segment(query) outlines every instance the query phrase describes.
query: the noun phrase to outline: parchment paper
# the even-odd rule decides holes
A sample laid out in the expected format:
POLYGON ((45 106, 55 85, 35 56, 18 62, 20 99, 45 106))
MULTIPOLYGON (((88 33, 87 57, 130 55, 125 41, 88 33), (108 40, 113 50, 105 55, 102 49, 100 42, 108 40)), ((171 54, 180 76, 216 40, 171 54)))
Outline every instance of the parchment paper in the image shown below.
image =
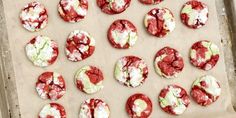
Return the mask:
POLYGON ((222 89, 222 93, 219 99, 213 104, 207 107, 203 107, 196 104, 191 98, 191 103, 189 107, 183 115, 179 116, 184 118, 189 117, 225 117, 234 118, 233 113, 227 78, 225 70, 224 59, 220 41, 221 40, 216 12, 215 0, 203 0, 208 6, 210 11, 209 18, 207 25, 200 29, 196 30, 189 29, 181 23, 179 15, 182 5, 188 0, 166 0, 162 3, 158 5, 143 5, 136 0, 132 0, 130 7, 124 12, 118 15, 107 15, 100 11, 96 4, 96 0, 89 0, 89 9, 88 14, 84 20, 78 23, 73 24, 64 22, 59 16, 57 12, 57 7, 59 0, 37 0, 45 5, 49 13, 49 25, 43 30, 36 33, 32 33, 25 30, 21 25, 19 19, 19 15, 21 8, 32 0, 3 0, 9 38, 15 73, 21 114, 22 118, 36 118, 38 113, 44 105, 51 101, 41 99, 37 94, 35 88, 35 83, 39 75, 45 71, 53 71, 61 73, 65 78, 67 89, 66 93, 60 100, 56 101, 64 106, 66 110, 68 118, 78 118, 80 104, 86 99, 94 97, 101 98, 109 104, 111 112, 111 118, 128 118, 125 109, 125 104, 128 97, 137 92, 141 92, 149 96, 153 103, 153 112, 150 118, 165 118, 174 117, 162 111, 158 105, 157 96, 162 88, 169 84, 177 84, 185 88, 189 92, 193 81, 198 77, 206 74, 210 74, 214 76, 220 81, 222 89), (137 88, 128 88, 120 84, 114 79, 113 74, 115 62, 121 57, 128 55, 135 55, 144 59, 148 65, 149 69, 149 74, 148 78, 144 84, 137 88), (58 42, 60 52, 59 57, 53 65, 46 68, 35 67, 26 57, 24 49, 25 45, 30 39, 37 35, 45 35, 50 37, 58 42), (67 37, 70 32, 77 29, 87 31, 96 39, 96 49, 94 54, 89 58, 83 61, 74 63, 67 60, 65 56, 64 49, 65 42, 67 37), (179 78, 168 80, 162 78, 155 73, 153 65, 153 61, 155 53, 165 46, 169 46, 175 48, 183 55, 185 63, 185 67, 179 78), (218 45, 221 50, 221 57, 215 68, 209 71, 202 71, 192 66, 189 62, 188 56, 191 45, 196 41, 205 39, 210 40, 218 45), (176 29, 166 37, 161 39, 148 34, 143 25, 143 20, 144 16, 148 11, 158 6, 169 8, 173 13, 176 19, 176 29), (120 50, 112 48, 107 39, 107 31, 111 23, 117 19, 127 19, 134 23, 138 30, 139 38, 134 47, 127 50, 120 50), (74 78, 75 71, 84 65, 94 65, 102 69, 105 78, 104 85, 104 89, 96 94, 91 95, 87 95, 79 91, 74 84, 74 78))

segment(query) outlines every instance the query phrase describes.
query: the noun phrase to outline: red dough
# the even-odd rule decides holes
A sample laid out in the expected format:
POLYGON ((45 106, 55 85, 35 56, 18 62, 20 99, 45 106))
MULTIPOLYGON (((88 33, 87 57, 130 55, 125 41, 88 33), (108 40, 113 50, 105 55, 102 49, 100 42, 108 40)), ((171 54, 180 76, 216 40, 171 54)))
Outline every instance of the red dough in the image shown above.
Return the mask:
POLYGON ((136 94, 135 94, 129 97, 126 103, 126 110, 130 117, 131 118, 148 118, 152 112, 152 103, 149 97, 143 94, 139 93, 138 93, 136 94), (141 101, 141 102, 145 102, 145 104, 146 105, 142 106, 144 104, 140 103, 142 104, 138 103, 141 101), (142 107, 146 106, 145 107, 145 108, 142 107), (141 108, 141 112, 140 110, 141 108))
POLYGON ((184 24, 189 27, 195 29, 199 28, 205 25, 208 19, 208 9, 207 5, 201 2, 202 1, 195 0, 191 0, 189 1, 183 5, 183 7, 181 13, 181 19, 184 24))
POLYGON ((60 2, 58 6, 58 11, 62 19, 67 22, 77 22, 82 20, 86 16, 88 9, 88 0, 60 0, 60 2))
POLYGON ((163 1, 165 0, 139 0, 141 3, 149 5, 156 4, 158 4, 162 2, 163 1))
POLYGON ((44 72, 44 73, 40 75, 36 84, 36 89, 40 97, 44 99, 56 100, 62 97, 65 93, 66 89, 65 82, 63 78, 60 74, 52 72, 44 72))
POLYGON ((129 7, 131 0, 112 0, 114 1, 108 0, 97 0, 97 4, 101 9, 104 13, 112 15, 113 14, 118 14, 124 11, 129 7))
POLYGON ((63 106, 57 103, 51 103, 46 105, 45 105, 40 112, 38 116, 38 118, 66 118, 66 112, 63 106))
POLYGON ((20 19, 22 24, 24 28, 32 32, 39 31, 46 27, 46 26, 48 22, 48 14, 46 9, 43 5, 38 2, 30 2, 32 3, 28 3, 22 10, 20 14, 20 19))
POLYGON ((190 60, 193 65, 201 69, 205 70, 209 70, 213 68, 216 64, 218 61, 220 56, 219 55, 220 51, 219 53, 219 48, 213 43, 209 41, 203 40, 204 41, 199 41, 193 44, 190 51, 190 60))
POLYGON ((67 39, 66 46, 66 52, 67 58, 71 61, 75 62, 83 60, 89 57, 94 53, 95 47, 95 40, 91 37, 89 33, 88 33, 84 31, 76 30, 72 32, 71 32, 68 37, 67 39))
POLYGON ((154 64, 156 72, 161 76, 168 78, 172 78, 177 77, 177 74, 181 72, 183 70, 184 66, 184 62, 182 57, 179 53, 179 52, 172 48, 168 47, 164 47, 156 53, 154 64))
POLYGON ((108 31, 108 39, 112 46, 116 48, 122 49, 126 49, 132 47, 135 43, 137 39, 137 30, 136 28, 130 21, 126 20, 117 20, 113 22, 110 27, 108 31))
POLYGON ((174 17, 172 13, 169 9, 165 8, 155 8, 151 10, 146 14, 146 15, 144 19, 144 24, 147 30, 150 34, 160 38, 165 36, 169 33, 173 31, 175 28, 175 21, 174 17))
POLYGON ((161 90, 160 94, 159 95, 159 104, 162 109, 163 110, 168 113, 174 115, 179 115, 183 113, 187 108, 190 103, 190 101, 189 96, 188 96, 186 91, 181 87, 177 85, 168 85, 168 86, 161 90))

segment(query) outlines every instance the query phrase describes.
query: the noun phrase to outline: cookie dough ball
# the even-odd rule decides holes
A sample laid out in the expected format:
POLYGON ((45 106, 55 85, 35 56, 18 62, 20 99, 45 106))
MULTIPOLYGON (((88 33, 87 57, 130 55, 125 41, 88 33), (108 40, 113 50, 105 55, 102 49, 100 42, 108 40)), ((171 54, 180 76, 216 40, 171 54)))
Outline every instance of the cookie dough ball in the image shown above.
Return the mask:
POLYGON ((145 81, 148 75, 148 69, 147 65, 143 60, 138 57, 134 56, 127 56, 120 58, 117 62, 115 66, 115 79, 122 84, 129 87, 137 87, 143 84, 145 81))
POLYGON ((51 103, 46 105, 41 109, 41 110, 38 116, 40 118, 66 118, 66 112, 63 106, 57 103, 51 103))
POLYGON ((183 5, 183 7, 181 11, 181 19, 184 24, 190 28, 196 29, 200 28, 205 25, 208 19, 208 10, 209 12, 207 5, 197 0, 191 0, 189 1, 183 5))
POLYGON ((69 60, 75 62, 81 61, 89 57, 94 53, 95 49, 95 39, 88 33, 84 31, 78 30, 74 30, 76 31, 71 32, 68 37, 66 43, 65 49, 66 55, 68 59, 69 60))
POLYGON ((73 23, 78 22, 85 18, 86 14, 87 16, 88 8, 88 0, 60 0, 59 4, 58 5, 58 11, 60 16, 64 21, 73 23))
POLYGON ((23 27, 29 31, 34 32, 39 31, 45 28, 48 23, 48 14, 46 8, 41 3, 37 2, 33 2, 29 3, 25 6, 24 7, 21 11, 20 15, 20 19, 23 26, 23 27))
POLYGON ((56 100, 59 99, 65 94, 66 90, 65 82, 63 76, 55 72, 46 72, 42 73, 38 78, 38 81, 36 83, 36 90, 39 96, 44 99, 56 100))
POLYGON ((163 111, 172 115, 179 115, 183 114, 185 110, 186 110, 190 103, 190 101, 189 96, 188 96, 186 91, 181 87, 177 85, 168 85, 168 86, 161 90, 161 91, 158 98, 159 100, 159 104, 163 111))
POLYGON ((175 21, 174 17, 172 13, 169 9, 165 8, 155 8, 151 10, 145 15, 144 22, 144 24, 148 33, 152 35, 160 38, 165 36, 171 32, 175 29, 175 21))
POLYGON ((140 93, 137 93, 129 97, 126 103, 126 110, 128 114, 130 117, 131 118, 147 118, 151 115, 152 111, 152 103, 149 97, 145 95, 140 93))
POLYGON ((53 64, 56 60, 58 56, 59 52, 57 43, 53 40, 52 41, 49 37, 40 35, 41 36, 37 36, 30 40, 25 47, 26 54, 29 60, 36 66, 42 67, 46 67, 53 64))
POLYGON ((219 97, 221 93, 221 89, 220 84, 216 79, 216 78, 210 75, 206 75, 204 76, 203 76, 195 80, 192 86, 191 93, 192 98, 193 96, 194 101, 200 105, 205 106, 209 105, 216 101, 219 97))
POLYGON ((142 3, 148 5, 153 5, 158 4, 164 1, 165 0, 138 0, 142 3))
POLYGON ((75 81, 77 88, 83 92, 88 94, 92 94, 97 92, 101 90, 104 86, 103 85, 103 81, 104 79, 102 71, 96 67, 92 66, 85 66, 81 68, 76 72, 75 77, 75 81))
POLYGON ((138 38, 138 35, 136 27, 129 21, 127 20, 119 19, 121 20, 117 20, 112 23, 108 31, 108 39, 112 46, 119 49, 125 49, 130 48, 134 45, 138 38))
POLYGON ((193 44, 190 51, 190 61, 194 66, 203 70, 210 70, 216 65, 218 61, 220 56, 219 55, 220 52, 218 46, 215 44, 209 41, 203 40, 204 41, 199 41, 193 44))
POLYGON ((180 53, 176 50, 172 48, 168 47, 165 47, 163 48, 157 52, 155 57, 154 64, 155 69, 156 73, 157 73, 161 76, 167 78, 174 78, 178 77, 178 74, 182 71, 184 67, 184 63, 183 58, 180 53))
POLYGON ((123 12, 129 7, 131 0, 97 0, 97 2, 98 8, 99 6, 102 11, 103 12, 110 15, 117 14, 119 14, 123 12))
POLYGON ((83 102, 80 108, 79 118, 109 118, 110 116, 110 110, 108 104, 103 101, 104 100, 99 99, 91 98, 93 99, 89 99, 83 102))

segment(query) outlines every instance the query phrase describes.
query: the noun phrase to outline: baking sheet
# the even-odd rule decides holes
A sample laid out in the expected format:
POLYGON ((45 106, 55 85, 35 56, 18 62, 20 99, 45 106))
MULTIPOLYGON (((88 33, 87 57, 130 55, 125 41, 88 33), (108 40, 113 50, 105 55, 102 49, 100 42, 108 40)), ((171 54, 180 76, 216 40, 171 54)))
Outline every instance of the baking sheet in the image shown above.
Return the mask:
POLYGON ((159 5, 149 6, 143 5, 136 0, 133 0, 130 7, 124 12, 122 14, 110 16, 103 13, 100 10, 97 6, 95 1, 89 1, 89 12, 85 19, 81 22, 73 24, 64 22, 58 15, 56 8, 59 0, 52 1, 38 0, 47 7, 49 14, 49 23, 45 30, 35 33, 31 33, 23 29, 19 21, 19 13, 22 7, 32 0, 16 1, 3 0, 8 32, 8 36, 10 43, 16 80, 21 114, 22 118, 29 118, 36 117, 41 108, 50 101, 39 98, 34 88, 37 77, 44 71, 55 71, 60 73, 65 77, 67 88, 67 93, 59 100, 57 102, 62 104, 66 109, 68 118, 78 117, 79 108, 82 101, 88 98, 97 97, 103 99, 109 104, 111 111, 111 118, 123 118, 128 117, 125 111, 125 103, 127 98, 131 95, 137 92, 142 92, 149 96, 153 102, 153 112, 151 117, 172 117, 164 112, 158 107, 157 97, 161 89, 168 84, 177 84, 189 91, 192 83, 197 77, 207 74, 210 74, 216 77, 221 82, 222 90, 222 94, 217 102, 207 107, 201 107, 192 101, 189 107, 185 113, 178 117, 190 117, 219 116, 227 113, 228 115, 233 112, 224 62, 223 53, 221 49, 221 56, 219 61, 215 68, 207 72, 192 67, 188 59, 188 53, 189 49, 194 42, 205 39, 213 41, 221 48, 219 29, 216 12, 215 1, 209 0, 205 0, 205 3, 209 6, 210 12, 210 17, 206 26, 198 30, 193 30, 189 29, 182 24, 179 18, 179 13, 182 6, 187 0, 177 1, 179 0, 165 1, 159 5), (119 84, 113 77, 113 73, 115 62, 121 57, 127 55, 135 55, 144 59, 149 67, 149 76, 146 82, 141 86, 137 88, 128 88, 119 84), (33 37, 40 34, 48 36, 57 41, 60 47, 60 54, 56 63, 49 67, 45 68, 34 67, 25 55, 24 48, 25 44, 33 37), (91 57, 81 62, 74 63, 67 60, 64 54, 64 47, 65 41, 69 33, 75 29, 84 30, 92 34, 96 41, 96 51, 91 57), (166 80, 158 76, 155 72, 153 66, 153 59, 156 52, 164 46, 170 46, 178 50, 183 55, 185 62, 185 67, 178 79, 166 80), (143 16, 151 9, 157 7, 157 6, 166 7, 171 10, 176 18, 176 30, 166 37, 161 39, 151 36, 145 31, 143 24, 143 16), (138 29, 139 39, 134 47, 128 50, 118 50, 111 47, 106 37, 106 33, 109 26, 114 20, 124 18, 128 19, 134 23, 138 29), (104 89, 98 93, 93 95, 87 95, 79 91, 74 84, 74 80, 73 78, 75 71, 84 65, 95 65, 102 69, 105 77, 104 85, 104 89))

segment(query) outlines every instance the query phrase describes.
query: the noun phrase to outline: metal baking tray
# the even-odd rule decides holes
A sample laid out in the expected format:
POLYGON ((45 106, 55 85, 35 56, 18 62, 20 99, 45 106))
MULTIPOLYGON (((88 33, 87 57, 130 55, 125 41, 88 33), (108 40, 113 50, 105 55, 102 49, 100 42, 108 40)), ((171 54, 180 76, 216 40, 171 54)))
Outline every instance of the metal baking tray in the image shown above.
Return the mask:
MULTIPOLYGON (((0 0, 0 55, 0 118, 21 118, 21 114, 19 108, 18 102, 16 85, 15 81, 14 72, 9 44, 8 40, 5 20, 4 15, 3 3, 2 0, 0 0)), ((236 60, 236 0, 215 0, 217 6, 218 18, 220 24, 221 36, 221 40, 223 47, 227 74, 231 92, 232 99, 232 103, 235 111, 236 111, 236 60)))

